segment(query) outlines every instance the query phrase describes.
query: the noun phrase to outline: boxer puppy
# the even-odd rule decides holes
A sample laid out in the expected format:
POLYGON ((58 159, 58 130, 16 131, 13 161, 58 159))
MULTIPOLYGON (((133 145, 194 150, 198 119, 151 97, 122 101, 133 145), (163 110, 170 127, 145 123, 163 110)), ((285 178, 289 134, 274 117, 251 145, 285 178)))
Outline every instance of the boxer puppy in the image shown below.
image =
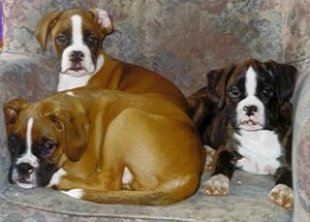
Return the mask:
POLYGON ((59 79, 57 91, 61 91, 81 87, 106 89, 119 90, 137 93, 154 93, 161 94, 170 101, 187 111, 188 106, 186 100, 180 90, 170 81, 158 74, 147 69, 112 58, 103 52, 102 43, 105 37, 113 31, 113 27, 112 22, 107 12, 101 9, 92 9, 90 10, 79 8, 62 11, 53 12, 43 17, 39 23, 35 34, 40 45, 45 51, 48 38, 50 35, 56 56, 59 60, 59 79))
POLYGON ((269 195, 275 203, 285 208, 292 208, 293 201, 291 163, 292 129, 291 123, 292 109, 289 101, 293 93, 298 71, 291 65, 280 64, 273 61, 265 62, 249 59, 243 63, 226 67, 222 69, 211 71, 207 76, 207 86, 196 93, 189 99, 196 102, 196 107, 204 107, 195 111, 197 123, 203 133, 204 143, 216 149, 215 168, 211 178, 206 182, 206 191, 208 195, 227 195, 229 191, 229 186, 235 167, 254 174, 269 174, 274 176, 275 184, 269 195), (208 126, 204 126, 203 122, 208 123, 208 126), (212 104, 207 106, 201 103, 212 104))
POLYGON ((24 100, 16 99, 10 101, 4 105, 5 120, 8 137, 8 148, 10 152, 12 161, 9 176, 9 181, 23 188, 44 187, 52 187, 71 197, 101 203, 139 204, 154 205, 170 204, 187 198, 194 194, 199 186, 201 174, 203 170, 205 156, 200 137, 191 121, 180 108, 158 95, 141 95, 118 91, 86 89, 78 89, 74 91, 58 93, 32 104, 24 100))

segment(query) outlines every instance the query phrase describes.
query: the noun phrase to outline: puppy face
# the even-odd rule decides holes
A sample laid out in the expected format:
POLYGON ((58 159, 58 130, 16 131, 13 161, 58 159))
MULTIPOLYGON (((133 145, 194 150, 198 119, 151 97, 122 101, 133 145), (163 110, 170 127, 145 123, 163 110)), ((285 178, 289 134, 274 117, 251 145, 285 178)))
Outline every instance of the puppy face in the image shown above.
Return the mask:
POLYGON ((237 80, 231 82, 228 87, 228 101, 230 105, 234 110, 235 115, 234 120, 232 123, 235 128, 246 130, 259 130, 264 128, 267 121, 270 116, 266 115, 266 109, 274 109, 273 103, 275 102, 275 80, 272 75, 262 71, 255 71, 251 65, 246 71, 247 72, 241 74, 242 78, 237 78, 237 80))
POLYGON ((23 188, 42 187, 46 186, 57 169, 62 166, 64 160, 69 159, 74 162, 80 157, 81 147, 86 145, 82 141, 86 137, 79 134, 81 129, 76 128, 64 118, 69 118, 72 122, 74 118, 70 116, 63 118, 62 114, 58 114, 50 104, 43 104, 43 106, 39 106, 35 104, 30 104, 23 100, 13 100, 4 105, 4 110, 7 134, 8 138, 8 147, 11 157, 11 165, 8 177, 10 182, 18 185, 23 188), (68 144, 70 139, 72 144, 68 144), (75 139, 71 138, 76 135, 75 139), (83 139, 80 140, 79 136, 83 139))
POLYGON ((39 22, 36 32, 36 36, 43 49, 45 49, 48 36, 51 36, 53 47, 57 56, 59 59, 60 69, 60 73, 78 77, 91 74, 95 71, 98 64, 102 62, 102 58, 98 57, 105 36, 112 32, 113 29, 111 20, 107 13, 103 10, 99 9, 88 10, 82 9, 73 9, 62 12, 54 12, 49 14, 39 22))
POLYGON ((282 105, 286 102, 288 102, 293 93, 296 77, 296 70, 293 66, 275 63, 274 61, 264 63, 251 59, 242 64, 221 70, 220 72, 211 73, 208 77, 210 81, 209 88, 214 95, 215 99, 221 107, 225 109, 230 118, 231 123, 233 128, 250 131, 273 128, 279 122, 279 114, 282 105), (212 82, 211 78, 218 78, 217 83, 212 82), (220 75, 216 77, 215 75, 220 75))

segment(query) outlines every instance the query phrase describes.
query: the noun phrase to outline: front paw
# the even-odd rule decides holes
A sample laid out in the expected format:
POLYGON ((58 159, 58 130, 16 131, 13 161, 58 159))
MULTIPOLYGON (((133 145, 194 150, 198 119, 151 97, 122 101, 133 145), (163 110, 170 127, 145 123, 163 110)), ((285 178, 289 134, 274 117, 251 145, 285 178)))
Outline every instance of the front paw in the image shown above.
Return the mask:
POLYGON ((205 184, 205 191, 207 195, 214 196, 219 196, 228 195, 230 182, 228 177, 222 174, 212 176, 210 179, 209 178, 205 184))
POLYGON ((66 171, 61 168, 59 170, 54 173, 48 185, 46 186, 49 187, 50 187, 54 189, 57 189, 57 185, 59 185, 60 181, 67 173, 66 171))
POLYGON ((294 202, 293 192, 292 188, 291 188, 286 185, 282 184, 278 184, 270 191, 269 196, 272 201, 278 205, 279 205, 287 209, 292 209, 294 202))
POLYGON ((82 199, 83 195, 84 195, 84 191, 81 189, 72 189, 68 191, 61 191, 61 193, 62 193, 73 198, 78 199, 82 199))

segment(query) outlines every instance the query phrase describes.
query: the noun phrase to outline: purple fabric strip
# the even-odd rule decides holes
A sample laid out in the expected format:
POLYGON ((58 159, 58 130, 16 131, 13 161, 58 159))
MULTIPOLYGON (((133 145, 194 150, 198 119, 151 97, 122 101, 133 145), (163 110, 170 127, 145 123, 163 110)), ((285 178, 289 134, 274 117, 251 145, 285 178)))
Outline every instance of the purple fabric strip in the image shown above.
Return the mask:
POLYGON ((0 0, 0 40, 2 40, 2 1, 0 0))

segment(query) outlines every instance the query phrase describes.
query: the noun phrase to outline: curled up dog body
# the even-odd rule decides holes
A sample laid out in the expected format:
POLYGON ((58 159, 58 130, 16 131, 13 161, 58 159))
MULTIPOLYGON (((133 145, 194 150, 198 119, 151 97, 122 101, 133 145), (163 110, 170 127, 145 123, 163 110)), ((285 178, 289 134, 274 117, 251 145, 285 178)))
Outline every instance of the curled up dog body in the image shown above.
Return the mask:
POLYGON ((179 107, 157 95, 140 95, 117 91, 86 89, 77 89, 73 91, 57 93, 35 103, 31 103, 21 99, 9 100, 4 107, 5 120, 8 137, 8 146, 11 156, 11 165, 9 175, 10 182, 26 189, 38 187, 51 187, 73 198, 102 203, 111 203, 157 205, 171 204, 188 198, 196 192, 200 183, 200 178, 204 165, 204 151, 199 135, 190 119, 179 107))

